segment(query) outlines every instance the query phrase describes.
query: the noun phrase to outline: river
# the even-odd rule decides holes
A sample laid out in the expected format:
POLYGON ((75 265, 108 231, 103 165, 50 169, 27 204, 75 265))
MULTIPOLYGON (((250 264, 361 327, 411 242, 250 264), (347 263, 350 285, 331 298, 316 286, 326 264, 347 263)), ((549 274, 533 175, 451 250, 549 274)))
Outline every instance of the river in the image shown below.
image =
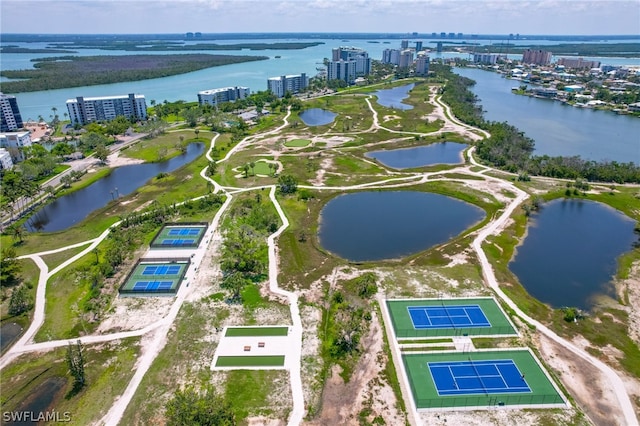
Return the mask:
POLYGON ((640 164, 640 119, 636 117, 621 115, 605 111, 573 107, 554 101, 513 94, 510 88, 519 86, 521 82, 504 78, 500 74, 473 68, 456 68, 456 73, 475 80, 477 84, 470 89, 478 96, 484 111, 484 119, 491 121, 505 121, 515 126, 535 141, 535 155, 568 156, 579 155, 584 158, 597 161, 608 160, 640 164))

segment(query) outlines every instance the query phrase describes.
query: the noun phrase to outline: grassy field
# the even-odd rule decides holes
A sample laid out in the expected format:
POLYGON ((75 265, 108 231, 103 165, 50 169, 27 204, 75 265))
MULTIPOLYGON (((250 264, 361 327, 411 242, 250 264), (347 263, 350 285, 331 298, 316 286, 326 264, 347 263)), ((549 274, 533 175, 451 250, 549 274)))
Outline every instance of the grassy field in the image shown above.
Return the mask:
POLYGON ((229 337, 238 336, 284 336, 288 335, 289 327, 229 327, 226 331, 225 336, 229 337))
POLYGON ((303 147, 308 146, 311 142, 310 140, 306 139, 294 139, 290 140, 287 140, 284 144, 285 146, 290 147, 303 147))
POLYGON ((181 154, 183 149, 187 144, 199 142, 205 144, 207 148, 214 133, 208 130, 200 130, 197 136, 192 129, 188 130, 169 131, 153 139, 143 139, 122 151, 121 155, 125 157, 144 160, 146 162, 151 162, 164 161, 181 154))
POLYGON ((71 424, 78 425, 90 424, 96 422, 104 415, 114 402, 116 398, 122 394, 135 370, 134 366, 139 354, 139 340, 131 338, 122 341, 96 345, 84 345, 86 386, 77 394, 73 395, 70 391, 72 387, 72 382, 65 359, 66 348, 62 347, 51 351, 23 355, 0 372, 0 379, 3 385, 0 408, 4 412, 18 410, 28 410, 27 402, 36 394, 41 394, 43 398, 51 398, 51 405, 46 408, 60 413, 69 412, 71 416, 71 424), (53 381, 58 384, 59 390, 52 394, 48 393, 44 387, 53 381))
POLYGON ((217 358, 216 367, 267 367, 284 366, 285 357, 284 355, 262 356, 221 356, 217 358))

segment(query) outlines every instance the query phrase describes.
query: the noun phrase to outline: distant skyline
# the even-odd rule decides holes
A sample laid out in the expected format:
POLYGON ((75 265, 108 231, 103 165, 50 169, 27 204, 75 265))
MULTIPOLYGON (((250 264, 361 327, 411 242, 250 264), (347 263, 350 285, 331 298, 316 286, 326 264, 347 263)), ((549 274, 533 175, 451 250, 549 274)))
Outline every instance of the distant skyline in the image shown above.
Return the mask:
POLYGON ((275 32, 330 32, 417 33, 448 32, 476 34, 621 35, 640 35, 640 0, 500 0, 287 0, 175 0, 171 1, 133 0, 0 0, 0 24, 2 33, 103 34, 183 33, 188 32, 217 33, 275 32))

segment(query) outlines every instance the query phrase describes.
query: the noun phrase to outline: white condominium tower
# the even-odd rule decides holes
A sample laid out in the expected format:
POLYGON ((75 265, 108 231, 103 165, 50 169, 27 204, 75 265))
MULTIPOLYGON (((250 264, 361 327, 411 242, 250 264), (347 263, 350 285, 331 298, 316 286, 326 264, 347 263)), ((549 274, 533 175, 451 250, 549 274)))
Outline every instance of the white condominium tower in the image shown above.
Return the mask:
POLYGON ((121 115, 129 119, 138 119, 143 120, 147 118, 147 111, 145 97, 131 93, 127 95, 98 97, 79 97, 67 100, 66 104, 72 125, 78 124, 83 125, 92 122, 105 121, 109 121, 121 115))

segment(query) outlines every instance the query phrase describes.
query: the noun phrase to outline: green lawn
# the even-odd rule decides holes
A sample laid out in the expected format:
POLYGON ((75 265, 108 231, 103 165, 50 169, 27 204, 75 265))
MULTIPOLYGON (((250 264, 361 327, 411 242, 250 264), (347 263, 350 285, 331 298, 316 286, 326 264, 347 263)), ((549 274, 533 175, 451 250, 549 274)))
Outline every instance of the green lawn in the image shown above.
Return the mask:
POLYGON ((253 170, 254 175, 272 175, 273 171, 273 169, 269 168, 269 163, 268 163, 264 161, 257 161, 253 170))
POLYGON ((274 355, 270 356, 219 356, 216 363, 216 367, 234 367, 257 366, 262 366, 266 367, 271 366, 284 366, 284 355, 274 355))
POLYGON ((285 327, 230 327, 226 330, 225 337, 250 336, 288 336, 288 327, 284 326, 285 327))
POLYGON ((304 147, 310 144, 311 142, 310 140, 306 139, 292 139, 294 140, 289 140, 284 143, 285 146, 290 147, 304 147))

